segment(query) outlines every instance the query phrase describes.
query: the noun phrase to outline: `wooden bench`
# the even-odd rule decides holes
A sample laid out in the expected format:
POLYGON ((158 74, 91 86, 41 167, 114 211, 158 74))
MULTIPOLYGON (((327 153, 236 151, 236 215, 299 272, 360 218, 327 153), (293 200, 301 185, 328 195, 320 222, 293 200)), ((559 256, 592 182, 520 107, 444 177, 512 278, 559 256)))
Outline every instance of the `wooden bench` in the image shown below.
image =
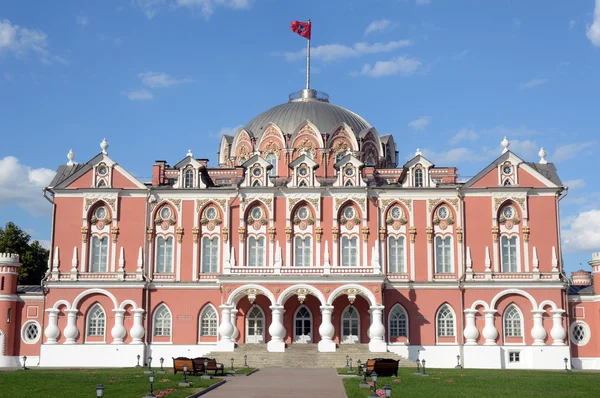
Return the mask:
POLYGON ((177 374, 178 371, 183 372, 184 370, 184 365, 188 365, 187 366, 188 373, 192 373, 196 374, 196 373, 192 359, 184 357, 179 357, 177 358, 172 358, 173 362, 174 374, 177 374))
POLYGON ((215 376, 220 372, 223 376, 225 368, 223 364, 216 362, 216 359, 212 358, 199 357, 192 360, 194 366, 195 374, 200 373, 205 373, 204 365, 205 359, 207 362, 206 373, 213 371, 215 376))
POLYGON ((394 375, 397 376, 399 362, 398 360, 381 358, 367 360, 365 373, 369 377, 374 370, 378 376, 390 376, 394 375))

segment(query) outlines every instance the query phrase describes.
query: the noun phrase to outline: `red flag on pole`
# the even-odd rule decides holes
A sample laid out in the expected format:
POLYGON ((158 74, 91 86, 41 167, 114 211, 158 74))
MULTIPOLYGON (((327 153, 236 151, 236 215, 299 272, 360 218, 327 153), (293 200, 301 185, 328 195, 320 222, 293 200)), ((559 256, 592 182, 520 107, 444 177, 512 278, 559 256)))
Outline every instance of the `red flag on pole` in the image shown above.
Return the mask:
POLYGON ((311 39, 311 23, 307 22, 293 21, 291 24, 291 30, 303 37, 309 40, 311 39))

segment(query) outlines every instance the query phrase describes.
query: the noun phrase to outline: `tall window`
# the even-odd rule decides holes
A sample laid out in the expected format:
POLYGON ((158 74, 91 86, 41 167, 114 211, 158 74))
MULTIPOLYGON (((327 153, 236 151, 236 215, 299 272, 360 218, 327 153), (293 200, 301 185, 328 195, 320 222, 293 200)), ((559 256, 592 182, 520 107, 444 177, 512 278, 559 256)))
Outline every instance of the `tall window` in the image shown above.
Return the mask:
POLYGON ((414 186, 417 187, 423 187, 424 183, 423 169, 419 168, 416 168, 414 172, 414 186))
POLYGON ((154 320, 153 333, 154 336, 171 336, 171 329, 172 321, 171 314, 169 310, 166 305, 162 304, 155 310, 154 320))
POLYGON ((277 164, 278 159, 276 155, 272 153, 271 153, 266 156, 265 160, 272 165, 272 167, 269 172, 269 176, 271 177, 275 177, 278 175, 277 164))
POLYGON ((437 236, 435 240, 436 252, 436 273, 452 273, 452 259, 451 240, 450 236, 444 238, 437 236))
POLYGON ((162 237, 158 237, 157 241, 157 262, 156 273, 173 273, 173 237, 164 238, 162 237))
POLYGON ((311 266, 312 261, 311 260, 311 238, 307 237, 303 238, 298 235, 295 239, 295 265, 301 267, 307 267, 311 266))
POLYGON ((408 337, 407 319, 407 315, 404 309, 400 306, 396 304, 390 313, 389 317, 389 321, 390 337, 408 337))
POLYGON ((214 308, 209 305, 203 311, 201 315, 200 334, 202 336, 217 336, 217 314, 214 308))
POLYGON ((92 245, 91 265, 90 272, 95 273, 100 273, 107 272, 108 256, 108 237, 101 237, 94 236, 92 239, 92 245))
POLYGON ((219 237, 214 237, 211 239, 208 237, 204 237, 202 243, 203 241, 202 252, 203 256, 202 259, 202 273, 214 273, 218 272, 218 263, 219 241, 219 237))
POLYGON ((258 237, 250 236, 248 244, 248 266, 259 267, 265 266, 265 237, 258 237))
POLYGON ((517 237, 515 236, 509 238, 506 236, 502 236, 501 240, 502 256, 502 272, 517 272, 517 237))
POLYGON ((104 311, 99 304, 95 304, 88 312, 87 325, 87 336, 105 336, 106 316, 104 311))
POLYGON ((452 311, 448 305, 444 305, 438 313, 437 320, 437 333, 438 337, 454 337, 454 316, 452 311))
POLYGON ((184 188, 191 188, 193 187, 194 179, 194 173, 193 169, 190 168, 186 170, 184 176, 184 188))
POLYGON ((522 320, 521 315, 517 308, 513 305, 510 305, 506 311, 504 317, 504 329, 505 337, 522 337, 522 320))
POLYGON ((388 271, 390 273, 405 273, 404 252, 404 237, 398 237, 398 238, 390 236, 388 239, 388 258, 389 256, 388 271))
POLYGON ((358 265, 358 238, 356 237, 350 238, 345 235, 342 239, 342 266, 351 266, 353 267, 358 265))

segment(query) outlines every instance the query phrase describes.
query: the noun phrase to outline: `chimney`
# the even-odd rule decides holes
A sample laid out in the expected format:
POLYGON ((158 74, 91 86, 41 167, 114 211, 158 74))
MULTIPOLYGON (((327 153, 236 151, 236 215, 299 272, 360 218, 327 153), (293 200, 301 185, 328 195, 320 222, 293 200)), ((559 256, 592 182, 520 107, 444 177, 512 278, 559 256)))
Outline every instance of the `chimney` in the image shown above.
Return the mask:
POLYGON ((152 186, 159 186, 163 183, 164 179, 164 172, 166 164, 166 161, 162 160, 156 160, 154 166, 153 164, 152 182, 152 186))
POLYGON ((592 253, 592 259, 589 263, 592 267, 592 273, 596 283, 594 283, 594 290, 595 294, 600 294, 600 252, 595 252, 597 253, 592 253))

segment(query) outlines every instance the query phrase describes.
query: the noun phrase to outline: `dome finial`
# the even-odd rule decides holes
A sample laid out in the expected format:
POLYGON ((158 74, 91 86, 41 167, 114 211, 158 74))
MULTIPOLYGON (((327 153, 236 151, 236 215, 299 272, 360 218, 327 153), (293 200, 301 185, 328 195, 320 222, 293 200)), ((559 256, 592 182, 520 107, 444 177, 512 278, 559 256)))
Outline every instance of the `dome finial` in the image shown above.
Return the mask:
POLYGON ((75 156, 75 155, 72 149, 70 149, 67 155, 68 160, 67 165, 68 166, 72 166, 76 164, 73 160, 75 156))
POLYGON ((100 144, 101 149, 103 154, 107 155, 107 150, 109 146, 109 144, 105 137, 102 142, 100 144))
POLYGON ((418 147, 415 153, 415 156, 422 156, 422 153, 418 147))
POLYGON ((538 151, 538 155, 540 158, 539 164, 547 164, 547 160, 545 159, 546 153, 546 152, 543 147, 541 147, 539 153, 538 151))
POLYGON ((189 149, 186 156, 192 158, 193 158, 193 154, 191 150, 192 149, 189 149))
POLYGON ((505 153, 508 151, 508 147, 510 146, 510 142, 505 135, 503 139, 501 142, 501 146, 504 148, 502 153, 504 154, 505 153))

